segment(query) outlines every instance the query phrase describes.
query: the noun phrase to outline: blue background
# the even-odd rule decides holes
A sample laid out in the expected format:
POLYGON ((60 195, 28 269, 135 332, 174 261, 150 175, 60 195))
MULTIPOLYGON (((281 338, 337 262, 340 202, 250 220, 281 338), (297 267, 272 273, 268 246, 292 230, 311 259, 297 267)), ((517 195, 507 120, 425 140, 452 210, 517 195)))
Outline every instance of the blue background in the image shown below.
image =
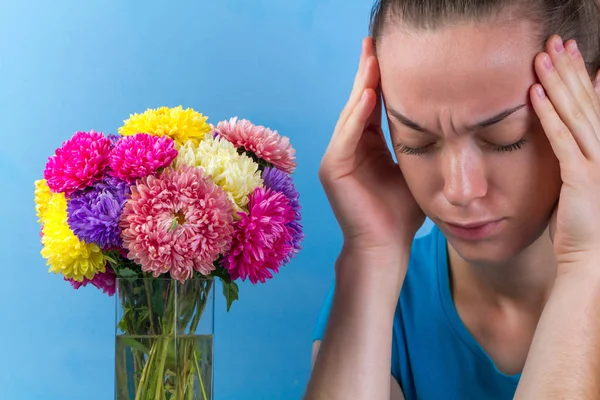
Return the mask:
POLYGON ((0 290, 1 324, 0 399, 29 400, 107 400, 113 398, 114 301, 91 287, 75 291, 57 275, 50 275, 39 253, 40 247, 33 201, 33 182, 41 177, 47 157, 77 130, 91 130, 113 133, 130 114, 165 105, 191 107, 208 116, 211 123, 236 115, 270 127, 289 137, 297 151, 298 168, 294 178, 301 195, 306 236, 303 252, 274 279, 263 285, 242 284, 239 302, 227 314, 222 296, 217 292, 215 335, 215 399, 300 399, 310 374, 311 335, 320 306, 333 280, 333 265, 342 239, 317 177, 319 163, 337 118, 349 94, 360 51, 360 44, 367 31, 371 0, 226 0, 204 1, 112 0, 0 1, 0 117, 1 222, 2 286, 0 290))

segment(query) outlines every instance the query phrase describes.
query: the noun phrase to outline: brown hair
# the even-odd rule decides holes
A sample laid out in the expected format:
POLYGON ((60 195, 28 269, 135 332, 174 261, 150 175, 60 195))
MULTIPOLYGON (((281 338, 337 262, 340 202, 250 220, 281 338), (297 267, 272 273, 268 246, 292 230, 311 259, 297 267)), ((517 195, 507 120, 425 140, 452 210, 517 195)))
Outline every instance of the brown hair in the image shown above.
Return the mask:
POLYGON ((527 19, 539 25, 538 39, 542 48, 549 37, 554 34, 560 35, 563 40, 575 39, 592 77, 600 68, 600 0, 377 0, 371 12, 370 33, 375 42, 383 35, 388 23, 401 21, 406 29, 421 30, 435 29, 456 22, 485 22, 500 16, 510 19, 527 19))

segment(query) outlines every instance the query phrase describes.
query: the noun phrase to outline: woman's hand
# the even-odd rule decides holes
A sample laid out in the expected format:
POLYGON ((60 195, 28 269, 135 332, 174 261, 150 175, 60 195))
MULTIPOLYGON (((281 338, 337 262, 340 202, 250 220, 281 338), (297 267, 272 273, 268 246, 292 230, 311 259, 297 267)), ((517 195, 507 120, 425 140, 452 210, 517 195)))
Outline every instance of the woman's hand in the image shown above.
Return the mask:
POLYGON ((408 189, 399 167, 394 161, 385 141, 381 126, 381 98, 379 90, 380 77, 378 63, 375 57, 371 38, 366 38, 363 42, 363 49, 353 89, 348 102, 341 114, 330 142, 320 166, 319 176, 335 215, 343 233, 345 247, 354 252, 369 254, 384 252, 391 254, 399 251, 399 245, 409 246, 416 232, 424 221, 424 216, 408 189))
MULTIPOLYGON (((573 39, 564 43, 560 37, 554 35, 547 43, 546 52, 538 54, 535 60, 535 69, 541 83, 533 85, 530 94, 533 106, 540 120, 560 165, 562 184, 559 200, 550 224, 550 232, 559 265, 559 273, 569 271, 569 265, 584 263, 589 265, 591 260, 600 263, 600 84, 597 73, 595 88, 586 70, 584 61, 573 39)), ((600 272, 600 264, 596 269, 600 272)))

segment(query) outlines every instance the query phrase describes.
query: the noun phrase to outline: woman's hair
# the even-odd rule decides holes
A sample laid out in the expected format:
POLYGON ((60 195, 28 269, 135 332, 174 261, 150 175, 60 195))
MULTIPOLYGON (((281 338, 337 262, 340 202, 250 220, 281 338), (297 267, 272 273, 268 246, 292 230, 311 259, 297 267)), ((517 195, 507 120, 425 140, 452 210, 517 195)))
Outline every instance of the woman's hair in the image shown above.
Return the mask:
POLYGON ((404 29, 411 30, 433 30, 451 24, 463 22, 486 23, 498 18, 505 21, 528 20, 539 26, 535 39, 539 41, 541 50, 550 35, 559 34, 565 41, 572 38, 576 41, 586 63, 590 75, 594 75, 600 68, 600 0, 376 0, 371 13, 370 33, 375 42, 382 36, 390 23, 401 22, 404 29))

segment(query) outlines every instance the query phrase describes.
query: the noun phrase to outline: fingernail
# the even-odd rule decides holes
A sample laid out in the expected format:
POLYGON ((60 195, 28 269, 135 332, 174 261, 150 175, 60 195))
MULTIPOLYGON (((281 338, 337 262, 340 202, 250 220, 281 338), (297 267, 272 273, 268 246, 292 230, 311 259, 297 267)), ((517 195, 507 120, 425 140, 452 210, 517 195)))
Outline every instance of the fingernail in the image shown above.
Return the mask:
POLYGON ((576 57, 579 55, 578 47, 575 41, 569 42, 568 49, 571 56, 576 57))
POLYGON ((544 56, 543 63, 544 67, 549 71, 552 71, 553 69, 552 63, 548 54, 545 54, 544 56))
POLYGON ((538 85, 535 90, 536 92, 536 93, 540 99, 545 99, 546 97, 545 92, 541 85, 538 85))
POLYGON ((364 90, 362 95, 361 97, 361 101, 365 101, 365 100, 367 96, 367 92, 368 91, 364 90))
POLYGON ((557 53, 561 53, 564 49, 563 43, 561 38, 559 37, 554 40, 554 47, 557 53))

